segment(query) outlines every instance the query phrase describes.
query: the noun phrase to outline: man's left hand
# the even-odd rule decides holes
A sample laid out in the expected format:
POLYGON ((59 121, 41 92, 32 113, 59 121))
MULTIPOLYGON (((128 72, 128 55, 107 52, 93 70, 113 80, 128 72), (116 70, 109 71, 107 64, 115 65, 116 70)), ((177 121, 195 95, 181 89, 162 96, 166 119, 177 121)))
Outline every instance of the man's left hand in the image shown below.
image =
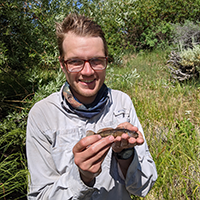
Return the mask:
POLYGON ((144 139, 142 134, 141 133, 138 129, 138 128, 127 122, 126 122, 119 124, 117 128, 123 128, 127 129, 131 131, 136 131, 138 134, 138 138, 131 137, 127 134, 125 133, 121 135, 123 136, 117 136, 115 139, 113 145, 112 143, 112 148, 114 152, 120 152, 124 149, 131 148, 137 145, 140 145, 144 143, 144 139))

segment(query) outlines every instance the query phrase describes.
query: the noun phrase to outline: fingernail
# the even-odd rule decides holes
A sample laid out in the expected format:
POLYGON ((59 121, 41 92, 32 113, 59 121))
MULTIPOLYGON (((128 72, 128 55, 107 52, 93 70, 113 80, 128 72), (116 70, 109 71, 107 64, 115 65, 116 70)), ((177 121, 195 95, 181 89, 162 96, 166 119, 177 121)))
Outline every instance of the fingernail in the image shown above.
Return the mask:
POLYGON ((110 137, 109 135, 109 140, 113 142, 114 141, 114 137, 111 135, 110 137))
POLYGON ((101 135, 98 135, 98 138, 101 139, 101 135))

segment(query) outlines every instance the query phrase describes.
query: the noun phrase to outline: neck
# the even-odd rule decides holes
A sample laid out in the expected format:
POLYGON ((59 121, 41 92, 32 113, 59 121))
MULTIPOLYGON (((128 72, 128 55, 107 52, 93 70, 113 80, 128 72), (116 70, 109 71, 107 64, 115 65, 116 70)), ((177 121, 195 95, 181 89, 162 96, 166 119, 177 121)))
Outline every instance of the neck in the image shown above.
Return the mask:
POLYGON ((74 94, 73 92, 72 92, 75 99, 76 100, 81 103, 85 105, 91 104, 95 99, 97 95, 96 95, 92 97, 87 97, 81 98, 81 100, 79 100, 79 98, 75 95, 74 94))

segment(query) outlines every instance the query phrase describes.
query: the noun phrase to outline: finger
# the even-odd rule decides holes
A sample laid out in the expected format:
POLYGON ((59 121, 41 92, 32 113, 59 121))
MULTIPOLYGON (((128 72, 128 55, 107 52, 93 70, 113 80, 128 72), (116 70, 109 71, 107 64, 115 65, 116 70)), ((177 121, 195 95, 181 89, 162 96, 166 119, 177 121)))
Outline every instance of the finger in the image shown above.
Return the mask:
POLYGON ((121 147, 125 147, 129 144, 128 143, 127 139, 122 139, 121 142, 121 147))
POLYGON ((121 135, 121 139, 124 140, 128 140, 130 137, 128 134, 124 133, 121 135))
POLYGON ((102 150, 97 154, 93 157, 91 157, 90 162, 93 164, 91 166, 99 165, 100 164, 101 165, 107 154, 111 146, 109 146, 107 147, 102 150))
POLYGON ((130 137, 128 135, 124 133, 120 138, 120 136, 116 137, 114 142, 112 146, 113 151, 118 152, 119 152, 128 145, 128 141, 126 140, 130 137))
POLYGON ((116 142, 112 144, 112 148, 114 152, 119 152, 123 150, 123 147, 122 149, 120 142, 118 145, 117 142, 116 142))
POLYGON ((107 149, 109 149, 114 139, 114 137, 113 136, 109 136, 107 137, 102 139, 98 141, 90 146, 84 151, 85 155, 85 159, 89 159, 89 158, 94 156, 95 155, 99 153, 100 154, 104 154, 107 149))
POLYGON ((131 144, 140 145, 144 143, 144 139, 142 134, 139 130, 137 133, 138 133, 138 138, 130 137, 128 140, 129 143, 131 144))
POLYGON ((129 136, 126 134, 122 134, 121 139, 121 147, 126 147, 127 146, 129 142, 128 143, 129 136))
POLYGON ((112 149, 115 151, 119 152, 121 149, 121 137, 119 136, 118 135, 115 139, 113 144, 112 145, 112 149))
POLYGON ((134 126, 130 123, 129 122, 125 122, 120 124, 116 127, 118 128, 122 128, 127 129, 132 131, 136 131, 137 133, 138 129, 138 128, 134 126))
POLYGON ((100 140, 101 138, 101 136, 99 135, 90 135, 92 136, 88 136, 83 138, 74 146, 73 151, 74 154, 78 152, 80 152, 90 145, 91 145, 96 142, 100 140))
POLYGON ((137 145, 140 145, 144 143, 144 139, 142 134, 139 130, 138 132, 138 136, 139 135, 137 139, 137 145))
POLYGON ((100 151, 95 155, 85 160, 80 160, 84 158, 79 159, 77 163, 75 159, 75 162, 79 168, 83 170, 83 171, 87 171, 91 173, 97 173, 97 172, 101 165, 109 150, 110 146, 106 147, 100 151))
POLYGON ((94 143, 88 147, 88 148, 83 151, 79 152, 76 152, 76 150, 74 150, 74 160, 76 164, 77 165, 79 166, 86 162, 88 159, 91 166, 91 164, 96 160, 98 160, 111 146, 112 142, 114 139, 114 137, 113 136, 109 136, 107 137, 97 141, 98 142, 94 143), (90 159, 92 159, 93 156, 94 161, 90 159))
POLYGON ((122 151, 124 149, 128 148, 132 148, 137 145, 141 145, 144 141, 143 137, 141 133, 141 132, 138 131, 139 138, 138 136, 138 138, 130 137, 128 136, 130 135, 125 134, 121 134, 123 135, 119 138, 116 138, 116 139, 112 146, 113 150, 113 151, 118 152, 122 151))

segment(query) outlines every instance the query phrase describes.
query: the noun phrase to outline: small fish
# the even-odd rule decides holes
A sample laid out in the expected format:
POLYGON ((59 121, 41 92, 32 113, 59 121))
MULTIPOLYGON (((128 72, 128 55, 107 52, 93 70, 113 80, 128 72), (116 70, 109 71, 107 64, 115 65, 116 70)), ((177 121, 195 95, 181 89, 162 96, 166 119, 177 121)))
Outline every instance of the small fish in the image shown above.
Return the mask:
POLYGON ((117 136, 121 136, 124 133, 128 134, 131 137, 137 138, 138 137, 138 133, 134 131, 131 131, 127 129, 121 128, 111 129, 113 128, 103 128, 105 129, 101 129, 96 133, 90 130, 89 129, 86 133, 86 136, 92 135, 96 135, 98 134, 102 136, 100 137, 106 137, 110 135, 111 135, 116 138, 117 136))

